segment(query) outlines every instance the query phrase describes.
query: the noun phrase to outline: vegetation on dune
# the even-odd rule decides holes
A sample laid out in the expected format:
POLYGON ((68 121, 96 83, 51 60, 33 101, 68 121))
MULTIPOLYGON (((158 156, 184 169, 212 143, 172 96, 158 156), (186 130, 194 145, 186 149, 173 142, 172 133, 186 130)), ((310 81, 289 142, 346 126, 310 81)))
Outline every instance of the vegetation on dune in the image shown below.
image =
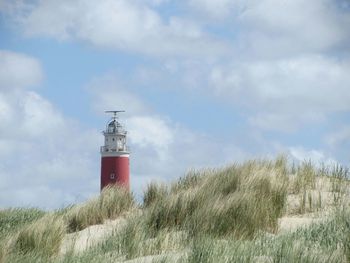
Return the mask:
POLYGON ((23 228, 33 222, 41 219, 46 213, 38 209, 32 208, 28 209, 20 208, 15 208, 13 209, 7 209, 0 211, 0 262, 5 262, 5 259, 9 253, 9 240, 15 236, 19 230, 23 228))
POLYGON ((168 190, 166 185, 162 184, 158 184, 154 182, 153 182, 148 185, 147 189, 144 194, 143 201, 143 207, 147 208, 148 207, 155 203, 157 201, 164 199, 168 194, 168 190))
MULTIPOLYGON (((277 226, 277 220, 282 214, 287 193, 288 179, 286 172, 286 160, 279 159, 274 162, 262 161, 248 162, 242 165, 233 165, 222 169, 202 171, 197 174, 192 172, 188 178, 181 179, 178 184, 173 185, 169 194, 154 201, 145 214, 147 225, 155 231, 166 228, 174 227, 188 231, 193 235, 200 233, 205 233, 217 236, 224 236, 233 235, 240 238, 252 238, 260 229, 274 232, 277 226)), ((156 192, 153 185, 148 191, 156 192)))
POLYGON ((99 197, 91 200, 84 204, 70 207, 51 213, 43 214, 45 213, 35 209, 24 210, 22 209, 15 209, 2 211, 1 222, 4 222, 0 229, 4 232, 3 237, 0 241, 0 262, 45 262, 58 254, 63 238, 67 233, 81 230, 91 225, 103 223, 107 219, 114 219, 130 209, 134 206, 134 200, 132 194, 122 188, 116 187, 106 187, 99 197))
POLYGON ((67 222, 68 228, 68 232, 73 232, 81 230, 91 225, 100 224, 106 219, 113 219, 120 215, 124 212, 131 209, 134 205, 134 199, 131 193, 123 188, 115 187, 106 187, 102 192, 100 196, 94 199, 93 199, 82 205, 75 206, 68 210, 64 216, 65 221, 67 222))
POLYGON ((35 222, 20 230, 17 236, 13 242, 13 250, 21 254, 25 254, 34 251, 44 256, 51 256, 57 254, 60 248, 61 243, 64 236, 66 232, 65 229, 65 225, 62 219, 53 214, 49 214, 41 218, 35 222))
POLYGON ((32 222, 37 220, 45 214, 46 213, 38 209, 33 208, 29 209, 20 208, 16 208, 14 209, 8 209, 0 211, 0 240, 7 235, 15 232, 24 225, 32 222))
POLYGON ((145 191, 142 205, 136 206, 132 195, 123 189, 113 187, 105 189, 98 198, 93 199, 84 204, 70 207, 53 213, 33 212, 20 219, 20 214, 24 211, 9 210, 4 212, 6 216, 0 214, 0 222, 6 222, 13 217, 14 231, 8 232, 4 226, 0 226, 0 262, 120 262, 135 258, 151 256, 154 262, 350 262, 350 245, 349 170, 338 165, 331 167, 316 167, 310 162, 289 166, 285 157, 280 157, 275 160, 254 160, 217 169, 191 170, 188 174, 170 185, 150 183, 145 191), (57 257, 64 235, 81 230, 91 225, 103 223, 105 219, 114 219, 122 215, 126 218, 126 223, 110 233, 106 239, 83 253, 78 254, 73 251, 57 257), (328 219, 293 232, 278 232, 278 220, 284 215, 299 215, 316 211, 321 212, 331 205, 333 213, 328 213, 328 219), (327 193, 328 199, 320 194, 327 193))

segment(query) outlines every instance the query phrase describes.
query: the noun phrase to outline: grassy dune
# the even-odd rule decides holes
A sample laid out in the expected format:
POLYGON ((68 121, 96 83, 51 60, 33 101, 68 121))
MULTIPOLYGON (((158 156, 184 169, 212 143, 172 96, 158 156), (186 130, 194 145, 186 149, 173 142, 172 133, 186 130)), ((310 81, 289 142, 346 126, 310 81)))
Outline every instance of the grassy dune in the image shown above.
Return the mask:
POLYGON ((309 161, 298 166, 288 164, 284 156, 273 160, 253 160, 216 169, 192 170, 179 180, 168 185, 152 183, 145 190, 143 204, 136 204, 131 194, 119 188, 108 188, 98 197, 83 204, 48 213, 33 209, 13 209, 0 212, 0 262, 122 262, 126 261, 133 262, 318 262, 350 262, 350 193, 349 170, 343 167, 315 167, 309 161), (81 233, 95 225, 123 217, 126 223, 111 230, 102 240, 80 253, 72 249, 63 253, 59 251, 65 241, 65 237, 81 233), (288 218, 297 219, 312 219, 314 216, 318 221, 292 231, 281 231, 281 222, 288 222, 288 218))

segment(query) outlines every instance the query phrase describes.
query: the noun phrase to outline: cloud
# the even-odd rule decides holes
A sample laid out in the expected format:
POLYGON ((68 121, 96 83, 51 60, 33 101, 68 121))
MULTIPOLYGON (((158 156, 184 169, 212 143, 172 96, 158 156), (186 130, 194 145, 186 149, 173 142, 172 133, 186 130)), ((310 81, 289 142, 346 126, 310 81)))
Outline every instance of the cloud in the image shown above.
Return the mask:
POLYGON ((1 65, 0 70, 0 91, 3 91, 9 89, 25 88, 32 87, 38 85, 41 81, 43 77, 41 66, 37 60, 30 57, 26 55, 4 50, 0 50, 0 61, 1 65))
POLYGON ((341 48, 348 49, 350 34, 347 29, 350 24, 350 17, 348 12, 339 3, 342 1, 320 0, 299 0, 289 1, 267 0, 258 1, 254 0, 245 1, 239 0, 190 0, 189 3, 191 7, 202 12, 210 18, 214 18, 221 21, 225 26, 229 22, 235 30, 235 34, 236 46, 238 50, 237 55, 242 55, 242 52, 249 56, 253 55, 260 57, 277 57, 294 55, 303 52, 322 52, 341 48))
MULTIPOLYGON (((196 87, 210 93, 217 94, 219 98, 235 100, 248 113, 247 119, 254 127, 284 131, 295 130, 304 124, 324 121, 329 113, 348 110, 346 84, 350 82, 348 76, 349 64, 345 56, 331 56, 329 52, 340 49, 341 45, 345 50, 350 37, 348 29, 350 18, 349 13, 334 2, 329 0, 315 1, 287 1, 265 0, 261 1, 191 0, 187 4, 195 10, 201 10, 216 16, 223 16, 228 19, 222 21, 225 30, 230 23, 237 28, 232 49, 226 60, 211 60, 206 57, 218 50, 227 50, 219 46, 225 42, 226 34, 212 42, 206 26, 211 20, 199 21, 190 18, 194 11, 190 9, 188 16, 178 14, 164 18, 153 7, 163 4, 168 1, 115 1, 105 0, 96 5, 81 1, 72 2, 64 1, 40 1, 24 11, 16 14, 26 35, 47 36, 63 40, 76 40, 91 43, 96 46, 150 54, 185 55, 186 59, 171 59, 157 65, 155 69, 143 69, 140 74, 145 78, 152 79, 152 84, 182 88, 196 87), (203 56, 197 59, 187 59, 198 52, 203 56), (196 42, 205 43, 206 47, 197 46, 196 42), (207 88, 208 74, 211 87, 207 88)), ((115 103, 122 106, 128 104, 129 109, 146 110, 138 97, 129 98, 127 92, 119 92, 118 96, 105 96, 103 105, 111 106, 115 103)))
POLYGON ((120 109, 128 109, 125 115, 130 116, 128 115, 139 114, 142 112, 147 113, 150 107, 145 104, 138 96, 127 90, 126 84, 113 74, 110 73, 94 79, 90 81, 86 88, 87 92, 91 95, 91 102, 93 110, 97 112, 103 112, 107 110, 120 109))
POLYGON ((72 40, 85 41, 98 47, 103 48, 137 52, 159 56, 166 54, 173 56, 185 54, 190 55, 202 55, 221 54, 227 51, 227 46, 223 43, 214 39, 207 34, 195 23, 188 19, 172 16, 166 22, 147 2, 119 0, 103 0, 98 3, 86 1, 57 1, 52 0, 33 3, 30 9, 22 10, 18 8, 17 12, 12 12, 11 17, 20 27, 27 36, 46 36, 63 41, 72 40))
POLYGON ((30 88, 34 86, 39 86, 43 75, 39 61, 32 57, 18 53, 1 50, 0 54, 6 59, 0 59, 0 70, 6 71, 6 75, 1 75, 0 80, 0 92, 0 156, 2 160, 0 167, 0 207, 32 205, 48 208, 57 207, 68 204, 67 202, 80 201, 98 190, 99 172, 99 162, 98 149, 100 142, 100 136, 97 131, 82 129, 78 123, 65 117, 52 103, 30 88), (96 181, 96 187, 92 187, 89 181, 96 181), (9 83, 16 84, 9 87, 9 83))
POLYGON ((331 157, 326 155, 322 150, 314 150, 316 149, 308 150, 303 147, 299 146, 297 147, 290 147, 289 150, 291 156, 296 160, 300 162, 309 161, 311 161, 314 165, 321 166, 319 165, 332 166, 338 164, 338 163, 335 159, 331 157))
POLYGON ((302 0, 288 1, 265 0, 255 2, 251 8, 247 8, 240 18, 241 21, 247 25, 250 31, 247 36, 253 48, 262 52, 281 53, 307 51, 313 52, 327 50, 327 49, 337 47, 349 39, 350 34, 346 28, 349 26, 350 21, 348 15, 341 12, 336 5, 336 1, 324 0, 321 1, 317 0, 306 1, 302 0))
POLYGON ((130 146, 131 180, 132 189, 139 195, 147 184, 149 182, 153 180, 162 181, 169 181, 183 175, 191 168, 198 168, 223 165, 229 161, 246 159, 248 154, 237 145, 231 142, 224 142, 219 139, 204 133, 195 132, 170 119, 166 116, 154 111, 147 101, 141 100, 132 90, 128 85, 120 85, 120 81, 115 77, 109 75, 96 78, 88 85, 88 89, 91 95, 93 109, 97 111, 106 103, 110 101, 114 101, 113 107, 121 108, 126 110, 126 114, 121 116, 121 120, 128 132, 128 137, 130 146), (128 98, 124 102, 123 98, 128 98))
POLYGON ((349 62, 318 55, 309 55, 289 59, 267 60, 236 63, 228 67, 218 67, 213 69, 210 78, 212 87, 218 96, 227 98, 244 107, 252 113, 249 119, 250 123, 260 128, 286 131, 295 129, 309 122, 318 122, 324 120, 328 114, 350 110, 350 94, 348 90, 350 66, 349 62))
MULTIPOLYGON (((1 136, 0 143, 0 155, 2 159, 0 182, 1 193, 13 198, 11 204, 18 206, 24 204, 30 204, 30 200, 37 200, 30 205, 44 207, 49 203, 51 208, 61 206, 69 196, 81 194, 79 201, 98 192, 99 166, 99 159, 98 150, 100 143, 100 134, 96 131, 83 129, 59 114, 47 111, 47 107, 53 107, 48 100, 33 92, 25 92, 20 95, 23 100, 30 105, 20 109, 16 104, 9 104, 16 112, 18 117, 7 122, 6 126, 2 126, 0 132, 7 136, 1 136), (60 193, 60 197, 50 195, 51 202, 47 203, 42 198, 41 192, 35 189, 47 189, 47 192, 60 193), (88 181, 95 181, 95 187, 91 187, 88 181), (30 193, 29 197, 24 195, 30 193), (19 192, 23 194, 16 195, 19 192)), ((0 206, 10 206, 6 199, 1 199, 0 206)))
POLYGON ((344 125, 339 125, 336 129, 325 136, 325 141, 328 147, 329 147, 329 151, 341 161, 349 167, 350 165, 350 126, 346 124, 344 125))
MULTIPOLYGON (((112 109, 125 109, 122 119, 129 133, 132 185, 137 194, 150 179, 170 180, 183 174, 191 167, 218 166, 232 160, 242 160, 252 156, 273 155, 278 151, 288 149, 297 160, 308 158, 328 162, 348 155, 347 143, 348 131, 335 128, 326 139, 326 146, 319 142, 309 149, 301 147, 286 147, 290 139, 281 138, 285 132, 293 131, 297 138, 304 138, 302 128, 308 125, 328 123, 332 117, 340 113, 344 115, 339 122, 344 122, 350 109, 348 88, 350 81, 349 45, 349 11, 338 5, 339 1, 321 0, 300 1, 242 0, 194 0, 176 2, 168 0, 102 0, 98 4, 88 1, 0 1, 0 9, 11 29, 19 30, 24 36, 38 39, 46 37, 65 42, 74 42, 114 52, 131 53, 135 61, 130 70, 130 76, 115 77, 111 74, 92 79, 85 90, 91 95, 91 109, 97 113, 112 109), (190 94, 193 99, 210 104, 214 112, 216 104, 226 103, 229 107, 221 106, 215 116, 239 115, 237 129, 230 137, 219 138, 204 132, 194 131, 154 109, 152 103, 159 99, 146 100, 151 96, 171 96, 164 87, 175 89, 179 100, 190 94), (173 10, 166 9, 172 6, 180 7, 173 10), (271 134, 277 134, 277 138, 271 138, 271 134), (145 54, 153 57, 144 59, 145 54)), ((34 203, 43 207, 55 207, 72 200, 81 200, 98 191, 99 181, 99 148, 104 137, 94 129, 85 129, 79 122, 68 118, 36 89, 45 76, 39 61, 30 56, 9 51, 0 51, 0 157, 4 160, 0 165, 1 206, 8 204, 34 203), (51 193, 52 201, 41 200, 36 195, 51 193)))
POLYGON ((129 119, 128 123, 130 138, 132 143, 144 148, 152 148, 156 150, 160 158, 165 158, 165 153, 170 144, 173 144, 174 136, 173 132, 167 123, 163 119, 152 116, 134 116, 129 119))
POLYGON ((212 18, 219 19, 224 19, 226 18, 234 12, 237 13, 238 11, 236 10, 241 10, 245 6, 244 2, 253 2, 251 1, 244 1, 238 0, 240 1, 224 0, 189 0, 188 2, 189 6, 193 8, 198 11, 205 13, 207 15, 212 18))
POLYGON ((77 196, 73 194, 68 194, 61 189, 52 189, 51 187, 43 186, 35 186, 33 187, 19 187, 15 189, 8 190, 2 191, 0 193, 1 206, 5 205, 9 207, 19 207, 17 206, 26 207, 31 207, 35 204, 45 208, 50 208, 54 207, 61 208, 65 207, 67 204, 71 204, 81 199, 82 198, 77 198, 77 196))
MULTIPOLYGON (((172 123, 168 123, 166 130, 171 130, 172 140, 167 140, 166 145, 160 147, 156 145, 154 146, 150 142, 148 147, 144 147, 131 140, 131 180, 133 189, 139 194, 146 186, 151 181, 170 182, 181 176, 183 176, 191 169, 199 169, 211 167, 219 167, 231 162, 244 160, 252 156, 235 143, 231 142, 223 142, 206 134, 191 131, 185 127, 172 123)), ((130 138, 132 138, 132 130, 130 130, 130 138)), ((149 126, 142 126, 147 130, 149 126)), ((157 138, 151 138, 151 140, 157 140, 157 138)))
MULTIPOLYGON (((15 104, 9 104, 10 109, 15 112, 17 117, 6 121, 5 125, 1 125, 0 131, 2 135, 0 141, 0 155, 2 159, 0 182, 1 193, 8 197, 0 200, 0 207, 12 205, 19 206, 28 205, 51 208, 69 204, 66 201, 81 201, 99 191, 99 159, 98 150, 101 143, 99 132, 92 130, 84 130, 80 126, 64 117, 54 108, 50 102, 33 91, 21 92, 21 97, 12 97, 12 100, 18 100, 23 101, 24 107, 19 107, 15 104), (41 197, 44 192, 49 197, 50 202, 41 197), (75 200, 71 200, 71 196, 78 196, 75 200), (90 183, 91 181, 95 181, 95 188, 90 183), (7 202, 10 198, 12 202, 7 202)), ((16 94, 7 94, 7 96, 16 96, 16 94)))
POLYGON ((350 142, 350 126, 346 126, 339 129, 335 132, 327 136, 327 141, 330 146, 334 146, 348 142, 350 142))

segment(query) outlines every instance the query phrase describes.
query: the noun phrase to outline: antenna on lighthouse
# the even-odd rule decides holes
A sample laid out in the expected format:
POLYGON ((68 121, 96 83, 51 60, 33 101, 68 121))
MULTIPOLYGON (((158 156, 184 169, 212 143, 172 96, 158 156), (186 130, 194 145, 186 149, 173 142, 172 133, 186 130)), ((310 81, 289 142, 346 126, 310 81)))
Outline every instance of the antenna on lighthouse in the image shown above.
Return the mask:
POLYGON ((113 114, 112 118, 115 119, 119 118, 118 117, 117 114, 122 112, 126 112, 123 110, 112 110, 110 111, 105 111, 105 113, 113 113, 113 114))

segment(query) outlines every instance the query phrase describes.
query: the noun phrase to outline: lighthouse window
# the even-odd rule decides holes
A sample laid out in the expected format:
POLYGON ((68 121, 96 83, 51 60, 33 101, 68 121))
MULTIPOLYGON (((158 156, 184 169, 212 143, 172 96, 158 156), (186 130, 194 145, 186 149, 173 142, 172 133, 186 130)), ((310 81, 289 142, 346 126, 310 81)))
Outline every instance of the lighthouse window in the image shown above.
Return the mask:
POLYGON ((110 179, 115 179, 115 174, 113 173, 110 174, 110 179))
POLYGON ((113 141, 116 141, 114 140, 116 139, 112 138, 113 141))

